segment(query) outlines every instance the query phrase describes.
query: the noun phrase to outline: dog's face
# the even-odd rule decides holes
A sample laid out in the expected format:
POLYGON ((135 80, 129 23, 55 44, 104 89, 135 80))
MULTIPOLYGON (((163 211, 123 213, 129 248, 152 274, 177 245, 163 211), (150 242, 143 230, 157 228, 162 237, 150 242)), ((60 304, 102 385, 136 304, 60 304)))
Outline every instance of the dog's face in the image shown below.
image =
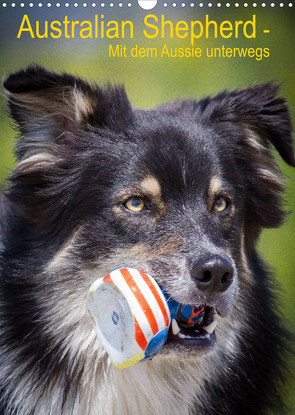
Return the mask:
POLYGON ((35 67, 10 77, 5 84, 12 116, 18 123, 22 135, 17 148, 19 163, 11 179, 10 200, 19 206, 32 234, 32 239, 45 249, 39 265, 46 275, 56 275, 72 301, 77 299, 81 317, 88 287, 94 280, 119 266, 130 266, 142 269, 154 276, 168 296, 183 304, 206 304, 206 310, 202 325, 187 327, 180 321, 170 330, 169 339, 162 353, 166 353, 170 350, 200 354, 213 349, 223 335, 230 336, 231 322, 240 318, 239 311, 244 306, 255 282, 251 273, 251 257, 257 237, 262 227, 274 227, 282 223, 283 213, 280 206, 281 180, 270 150, 270 142, 274 145, 286 162, 294 166, 290 118, 284 100, 275 97, 278 88, 268 84, 230 93, 223 93, 212 99, 207 98, 198 102, 187 100, 171 103, 150 111, 132 110, 123 88, 111 87, 105 90, 91 86, 68 75, 59 76, 35 67))

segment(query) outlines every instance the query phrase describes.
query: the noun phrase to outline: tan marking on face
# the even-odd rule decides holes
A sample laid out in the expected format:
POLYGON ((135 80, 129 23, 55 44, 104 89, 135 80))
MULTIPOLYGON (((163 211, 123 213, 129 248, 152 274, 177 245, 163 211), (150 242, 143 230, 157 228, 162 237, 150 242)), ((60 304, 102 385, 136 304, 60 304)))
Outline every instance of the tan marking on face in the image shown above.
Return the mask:
POLYGON ((222 187, 222 181, 220 177, 216 175, 212 177, 209 184, 209 194, 212 199, 215 195, 219 193, 222 187))
POLYGON ((166 238, 161 238, 161 240, 158 240, 156 244, 150 245, 147 243, 139 243, 135 245, 129 249, 127 248, 130 255, 136 257, 149 259, 152 258, 159 257, 176 252, 181 244, 181 239, 179 238, 170 236, 166 238))
MULTIPOLYGON (((141 258, 146 259, 149 257, 150 250, 150 246, 148 244, 144 243, 139 243, 135 245, 128 249, 128 254, 133 257, 137 257, 141 258)), ((126 251, 123 253, 126 254, 126 251)))
POLYGON ((152 245, 145 243, 140 243, 133 246, 129 251, 133 255, 135 256, 147 258, 147 259, 160 257, 169 254, 177 252, 182 242, 181 239, 175 236, 171 236, 169 237, 164 237, 156 241, 156 243, 152 245))
POLYGON ((69 253, 74 244, 77 237, 80 232, 80 227, 79 229, 75 231, 72 235, 59 250, 54 256, 50 262, 47 268, 49 272, 51 272, 57 270, 67 264, 69 253))
POLYGON ((232 201, 231 202, 230 210, 227 214, 231 217, 233 217, 235 213, 235 208, 234 204, 233 195, 231 194, 227 191, 223 191, 224 183, 223 184, 222 179, 220 176, 214 175, 211 179, 209 185, 209 192, 207 206, 209 210, 212 208, 214 202, 216 197, 219 195, 225 198, 226 200, 227 198, 232 201))
MULTIPOLYGON (((126 188, 118 195, 117 200, 118 203, 126 201, 129 198, 135 196, 141 197, 144 201, 148 197, 155 206, 156 210, 154 213, 154 219, 159 220, 167 211, 167 206, 164 202, 162 198, 162 192, 161 187, 158 181, 155 177, 151 176, 146 176, 136 187, 132 188, 126 188)), ((114 214, 119 218, 124 218, 125 214, 117 204, 113 209, 114 214)))
POLYGON ((156 178, 151 176, 149 176, 142 180, 142 181, 139 185, 145 194, 146 193, 155 198, 160 198, 162 193, 160 184, 156 178))
POLYGON ((139 243, 129 247, 118 249, 113 253, 112 257, 112 261, 119 263, 125 263, 126 259, 130 258, 138 263, 150 260, 155 258, 159 258, 177 252, 181 244, 181 239, 176 237, 169 237, 158 240, 156 244, 151 245, 147 243, 139 243))
POLYGON ((162 191, 161 186, 159 182, 155 177, 151 176, 147 176, 147 177, 143 179, 139 185, 139 187, 143 192, 144 194, 148 195, 158 208, 158 210, 155 214, 156 220, 159 220, 163 214, 164 215, 167 211, 167 206, 164 202, 162 198, 162 191))
POLYGON ((182 239, 180 237, 172 236, 171 236, 166 238, 164 237, 157 242, 157 245, 152 248, 153 254, 158 257, 164 256, 168 254, 174 253, 178 251, 182 243, 182 239))

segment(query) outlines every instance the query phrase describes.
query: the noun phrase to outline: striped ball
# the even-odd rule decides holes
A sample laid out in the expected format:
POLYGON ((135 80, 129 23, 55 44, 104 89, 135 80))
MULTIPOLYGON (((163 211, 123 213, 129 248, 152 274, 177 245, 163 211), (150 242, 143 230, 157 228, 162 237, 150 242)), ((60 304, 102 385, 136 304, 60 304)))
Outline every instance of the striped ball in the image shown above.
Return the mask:
POLYGON ((170 324, 170 314, 168 305, 160 288, 154 279, 148 274, 140 270, 129 268, 117 268, 104 277, 95 281, 90 288, 87 301, 88 309, 98 336, 103 346, 108 353, 112 362, 118 367, 127 367, 141 360, 153 357, 163 346, 167 338, 170 324))

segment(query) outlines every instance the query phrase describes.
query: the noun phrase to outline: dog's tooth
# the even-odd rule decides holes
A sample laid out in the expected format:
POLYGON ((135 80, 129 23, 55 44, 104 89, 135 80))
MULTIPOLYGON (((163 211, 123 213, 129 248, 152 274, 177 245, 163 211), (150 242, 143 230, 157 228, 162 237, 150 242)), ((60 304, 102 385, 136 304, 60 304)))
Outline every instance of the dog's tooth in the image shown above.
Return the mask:
POLYGON ((205 331, 209 334, 212 334, 214 331, 217 325, 217 321, 215 320, 214 319, 212 323, 211 323, 206 327, 204 327, 205 331))
POLYGON ((172 319, 172 329, 173 335, 177 335, 180 331, 180 329, 176 320, 174 319, 172 319))
POLYGON ((207 334, 199 336, 198 338, 201 339, 209 339, 210 338, 210 334, 208 332, 207 334))
POLYGON ((191 336, 186 334, 186 335, 182 333, 178 333, 178 337, 182 339, 192 339, 192 337, 191 336))

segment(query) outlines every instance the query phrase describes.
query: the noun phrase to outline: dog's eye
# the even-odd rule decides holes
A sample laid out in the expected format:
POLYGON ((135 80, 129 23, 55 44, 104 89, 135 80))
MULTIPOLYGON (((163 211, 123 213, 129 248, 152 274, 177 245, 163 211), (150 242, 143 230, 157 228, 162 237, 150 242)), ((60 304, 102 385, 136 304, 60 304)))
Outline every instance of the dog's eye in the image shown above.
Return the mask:
POLYGON ((215 202, 214 209, 218 212, 222 212, 227 208, 228 204, 228 203, 224 197, 218 197, 215 202))
POLYGON ((129 210, 133 212, 139 212, 143 211, 146 207, 146 205, 143 199, 135 196, 128 199, 124 204, 125 207, 129 210))

